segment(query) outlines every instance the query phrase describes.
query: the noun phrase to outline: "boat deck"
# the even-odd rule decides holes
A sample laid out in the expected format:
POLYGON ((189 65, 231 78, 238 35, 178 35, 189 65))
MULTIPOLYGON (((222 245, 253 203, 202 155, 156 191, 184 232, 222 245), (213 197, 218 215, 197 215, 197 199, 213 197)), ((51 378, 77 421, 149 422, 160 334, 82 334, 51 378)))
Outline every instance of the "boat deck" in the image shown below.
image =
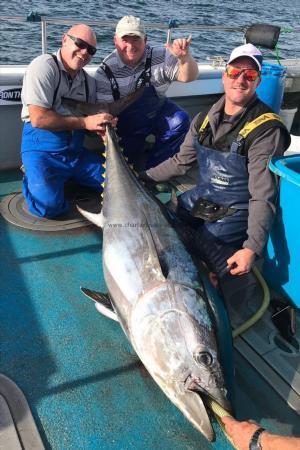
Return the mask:
MULTIPOLYGON (((0 216, 1 269, 1 367, 0 372, 13 380, 25 394, 45 447, 52 450, 133 449, 149 449, 160 448, 173 450, 212 449, 224 450, 232 448, 215 419, 213 424, 218 439, 213 443, 208 443, 167 399, 143 367, 118 324, 100 315, 92 304, 80 291, 80 285, 100 291, 106 290, 101 268, 101 231, 90 224, 78 229, 50 232, 28 230, 14 226, 0 216)), ((238 418, 250 418, 255 419, 271 430, 287 434, 300 434, 300 418, 265 381, 240 353, 236 350, 236 414, 238 418)), ((21 174, 15 170, 0 173, 0 199, 21 189, 21 174)), ((0 428, 0 436, 5 430, 0 428)))

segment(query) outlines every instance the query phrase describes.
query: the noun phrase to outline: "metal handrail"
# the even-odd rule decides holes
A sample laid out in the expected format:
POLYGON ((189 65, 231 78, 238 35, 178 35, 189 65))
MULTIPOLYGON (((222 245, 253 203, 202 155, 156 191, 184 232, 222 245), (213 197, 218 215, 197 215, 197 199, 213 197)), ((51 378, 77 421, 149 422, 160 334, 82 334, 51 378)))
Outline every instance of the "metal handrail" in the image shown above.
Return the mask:
MULTIPOLYGON (((91 26, 97 26, 102 27, 115 28, 116 22, 109 20, 79 20, 75 18, 66 18, 52 17, 44 15, 40 15, 36 12, 32 12, 27 16, 14 16, 0 15, 0 21, 27 22, 41 23, 42 43, 42 53, 47 53, 47 24, 66 25, 72 25, 80 23, 84 23, 91 26)), ((170 39, 171 31, 174 28, 181 30, 192 31, 210 31, 233 32, 245 32, 249 25, 237 26, 211 25, 193 24, 187 23, 181 25, 178 21, 170 20, 169 23, 164 23, 144 22, 146 29, 167 30, 170 39)), ((300 31, 300 28, 294 28, 291 30, 284 30, 287 31, 300 31)))
MULTIPOLYGON (((114 28, 116 25, 116 21, 104 20, 79 20, 75 18, 66 18, 62 19, 58 17, 54 17, 43 15, 40 16, 41 21, 54 24, 72 25, 78 23, 84 23, 90 25, 97 25, 103 27, 110 27, 114 28)), ((227 31, 243 31, 249 25, 241 26, 234 26, 212 25, 195 25, 188 23, 183 24, 177 24, 176 28, 180 29, 191 30, 204 30, 227 31)), ((146 22, 144 20, 145 28, 153 28, 157 29, 166 30, 170 28, 170 26, 168 23, 146 22)), ((5 21, 28 22, 27 16, 8 16, 0 15, 0 21, 5 21)))
MULTIPOLYGON (((79 20, 75 18, 63 18, 38 15, 37 13, 33 13, 33 17, 27 16, 14 16, 0 15, 0 21, 11 22, 28 22, 41 23, 42 45, 42 53, 47 53, 47 24, 66 25, 73 25, 77 23, 84 23, 91 26, 97 26, 102 27, 115 28, 115 21, 105 20, 79 20)), ((246 26, 231 26, 231 27, 220 25, 204 25, 182 24, 176 23, 176 29, 195 31, 205 30, 234 32, 238 31, 242 32, 246 30, 246 26)), ((144 22, 146 29, 169 30, 169 34, 172 27, 170 24, 164 23, 144 22)))

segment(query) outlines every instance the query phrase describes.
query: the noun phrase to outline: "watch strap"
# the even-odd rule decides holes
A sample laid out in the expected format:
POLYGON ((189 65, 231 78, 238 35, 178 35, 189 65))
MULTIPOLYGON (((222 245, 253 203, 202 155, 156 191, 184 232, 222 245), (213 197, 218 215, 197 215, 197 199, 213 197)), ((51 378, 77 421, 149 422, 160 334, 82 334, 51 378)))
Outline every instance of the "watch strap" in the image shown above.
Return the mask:
POLYGON ((260 438, 263 431, 264 433, 265 429, 262 427, 260 427, 254 432, 250 440, 249 446, 249 450, 261 450, 262 448, 260 444, 260 438))

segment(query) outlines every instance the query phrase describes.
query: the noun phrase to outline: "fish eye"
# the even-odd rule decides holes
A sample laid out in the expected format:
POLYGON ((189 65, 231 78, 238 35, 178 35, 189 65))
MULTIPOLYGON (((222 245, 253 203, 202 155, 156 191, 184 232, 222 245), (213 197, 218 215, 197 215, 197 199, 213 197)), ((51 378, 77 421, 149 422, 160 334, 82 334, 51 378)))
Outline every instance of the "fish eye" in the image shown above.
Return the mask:
POLYGON ((213 363, 213 359, 211 354, 210 353, 205 351, 202 351, 195 354, 194 357, 197 363, 198 363, 205 366, 209 366, 213 363))

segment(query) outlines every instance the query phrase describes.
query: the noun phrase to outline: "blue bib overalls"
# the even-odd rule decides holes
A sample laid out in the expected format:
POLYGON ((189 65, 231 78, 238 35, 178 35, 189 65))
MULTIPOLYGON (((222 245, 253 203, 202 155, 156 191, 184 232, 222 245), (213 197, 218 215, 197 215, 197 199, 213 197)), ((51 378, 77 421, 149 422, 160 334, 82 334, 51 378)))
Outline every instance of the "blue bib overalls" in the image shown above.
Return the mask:
POLYGON ((132 163, 140 160, 143 152, 146 137, 150 134, 155 135, 155 143, 146 162, 146 169, 156 166, 176 153, 184 139, 189 127, 189 118, 188 114, 174 103, 165 98, 159 98, 154 87, 150 86, 144 87, 144 91, 141 97, 120 114, 117 128, 118 134, 121 138, 121 144, 124 149, 126 155, 132 163))
POLYGON ((225 275, 227 265, 226 261, 242 244, 247 236, 248 204, 250 196, 248 188, 248 175, 246 157, 240 154, 235 142, 231 145, 230 152, 225 152, 204 146, 195 138, 194 146, 197 152, 199 171, 197 186, 179 196, 179 215, 193 223, 197 230, 197 248, 202 258, 215 273, 220 276, 225 275), (231 208, 231 213, 212 222, 196 219, 191 215, 198 200, 203 198, 209 203, 231 208))
POLYGON ((64 195, 64 186, 67 181, 71 180, 79 184, 94 188, 99 191, 102 191, 101 185, 103 178, 102 174, 104 170, 101 164, 104 161, 97 155, 84 149, 83 144, 85 132, 82 130, 53 132, 48 130, 33 127, 30 123, 25 123, 23 128, 21 152, 22 154, 22 161, 25 168, 25 175, 23 181, 23 194, 26 200, 28 208, 31 213, 40 217, 46 217, 51 218, 66 212, 69 206, 64 195))

